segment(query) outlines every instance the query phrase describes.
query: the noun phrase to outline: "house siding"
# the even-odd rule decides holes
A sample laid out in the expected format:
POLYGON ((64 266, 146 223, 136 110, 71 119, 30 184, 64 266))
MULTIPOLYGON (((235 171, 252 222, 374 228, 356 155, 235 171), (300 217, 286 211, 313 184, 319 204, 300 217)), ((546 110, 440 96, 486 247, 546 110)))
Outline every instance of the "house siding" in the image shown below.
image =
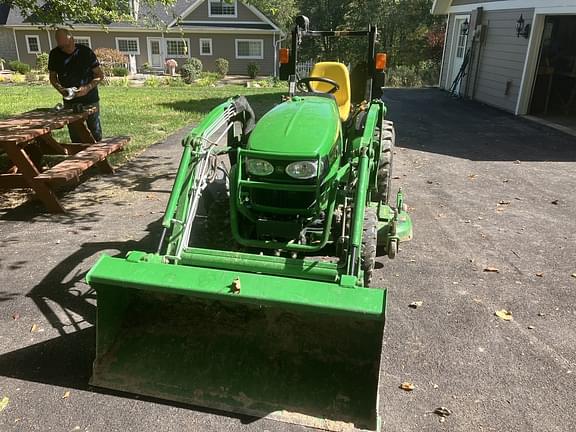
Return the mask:
POLYGON ((28 64, 33 68, 36 64, 36 54, 30 54, 29 55, 25 37, 27 35, 38 35, 40 42, 40 48, 42 52, 50 52, 50 44, 51 42, 48 37, 48 33, 44 30, 16 30, 16 43, 17 43, 20 60, 21 61, 28 64))
POLYGON ((209 17, 208 2, 204 1, 189 14, 182 19, 185 21, 205 21, 209 20, 234 21, 261 21, 261 19, 257 16, 245 5, 237 1, 237 17, 209 17))
POLYGON ((528 39, 522 37, 518 38, 515 33, 515 25, 521 13, 529 24, 532 20, 534 9, 516 9, 501 11, 486 11, 483 15, 482 22, 485 27, 486 33, 481 49, 477 76, 472 89, 474 99, 514 113, 520 92, 520 88, 528 46, 528 39), (507 95, 506 93, 507 82, 511 82, 507 95))
MULTIPOLYGON (((481 13, 480 21, 483 26, 483 34, 479 43, 475 43, 473 60, 470 64, 467 78, 468 82, 464 81, 461 86, 461 91, 465 96, 514 113, 519 96, 521 83, 528 49, 528 39, 516 36, 515 30, 517 18, 522 14, 527 23, 531 23, 534 13, 534 9, 510 9, 508 10, 486 10, 481 13)), ((443 71, 441 79, 441 88, 450 89, 450 63, 452 55, 451 36, 454 30, 454 14, 450 15, 443 71)), ((472 34, 475 27, 474 10, 470 10, 471 16, 470 36, 468 40, 468 47, 472 42, 472 34)), ((479 3, 476 1, 461 0, 453 2, 453 5, 479 3)))
MULTIPOLYGON (((270 75, 274 73, 274 57, 275 51, 273 34, 256 34, 244 33, 240 34, 224 33, 201 33, 185 32, 184 34, 180 33, 164 33, 164 38, 184 38, 190 40, 190 56, 198 58, 202 61, 205 71, 215 71, 215 59, 224 58, 229 61, 229 73, 246 75, 248 63, 258 63, 261 75, 270 75), (235 44, 235 39, 258 39, 263 40, 263 59, 236 59, 235 44), (200 38, 211 38, 213 50, 211 56, 200 56, 199 42, 200 38)), ((138 38, 140 55, 136 55, 137 67, 141 67, 144 63, 150 63, 148 56, 148 37, 163 37, 161 32, 126 32, 112 31, 108 32, 84 31, 79 29, 72 34, 77 37, 90 37, 92 49, 103 48, 116 48, 116 37, 138 38)), ((47 31, 29 30, 17 30, 16 32, 21 61, 34 66, 36 62, 36 55, 27 53, 25 35, 39 35, 42 52, 50 52, 47 31)), ((176 61, 181 65, 185 62, 186 58, 177 58, 176 61)), ((54 33, 50 31, 50 37, 54 37, 54 33)))
POLYGON ((273 44, 273 36, 265 34, 257 35, 214 34, 210 35, 203 34, 191 36, 191 55, 200 59, 203 63, 205 70, 215 71, 215 60, 219 58, 226 58, 229 62, 229 73, 247 75, 247 67, 249 63, 255 63, 259 65, 261 75, 270 75, 274 73, 274 60, 275 48, 273 44), (235 39, 259 39, 263 40, 263 59, 252 60, 250 59, 236 59, 236 46, 235 39), (213 38, 213 56, 200 56, 199 51, 199 38, 213 38))
POLYGON ((16 46, 14 40, 12 29, 0 27, 0 58, 8 60, 12 60, 17 58, 16 46))

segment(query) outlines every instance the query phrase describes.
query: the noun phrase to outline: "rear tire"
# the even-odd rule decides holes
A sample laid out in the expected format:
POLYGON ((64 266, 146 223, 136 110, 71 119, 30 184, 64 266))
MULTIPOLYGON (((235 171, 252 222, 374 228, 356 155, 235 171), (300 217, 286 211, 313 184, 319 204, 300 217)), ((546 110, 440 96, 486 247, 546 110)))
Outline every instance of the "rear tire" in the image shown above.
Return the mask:
POLYGON ((379 165, 377 176, 377 187, 376 200, 386 204, 389 202, 391 186, 393 150, 395 145, 395 138, 396 136, 393 122, 385 120, 382 123, 381 129, 376 131, 376 135, 380 135, 379 138, 381 141, 381 147, 379 165))
POLYGON ((372 281, 373 273, 375 266, 375 262, 377 247, 378 219, 376 210, 372 208, 366 208, 364 215, 363 235, 362 240, 361 261, 362 269, 364 273, 364 286, 369 287, 372 281))

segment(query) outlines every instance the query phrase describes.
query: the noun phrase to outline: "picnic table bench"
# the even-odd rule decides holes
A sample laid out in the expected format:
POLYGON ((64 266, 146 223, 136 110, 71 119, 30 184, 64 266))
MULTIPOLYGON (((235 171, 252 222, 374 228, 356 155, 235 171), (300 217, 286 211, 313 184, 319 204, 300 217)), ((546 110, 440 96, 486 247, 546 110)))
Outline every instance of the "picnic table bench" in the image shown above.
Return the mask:
POLYGON ((0 152, 4 152, 13 165, 6 171, 0 174, 0 189, 27 188, 33 189, 37 198, 41 200, 49 211, 58 213, 65 211, 54 192, 57 187, 79 181, 81 174, 95 164, 102 172, 111 173, 115 172, 106 158, 111 154, 121 150, 130 141, 129 137, 121 136, 105 139, 97 143, 85 123, 86 119, 96 108, 88 107, 79 113, 70 109, 38 109, 6 119, 0 120, 0 152), (52 135, 52 131, 68 126, 75 129, 82 142, 69 144, 58 142, 52 135), (64 155, 65 159, 48 169, 43 169, 42 160, 43 155, 64 155))

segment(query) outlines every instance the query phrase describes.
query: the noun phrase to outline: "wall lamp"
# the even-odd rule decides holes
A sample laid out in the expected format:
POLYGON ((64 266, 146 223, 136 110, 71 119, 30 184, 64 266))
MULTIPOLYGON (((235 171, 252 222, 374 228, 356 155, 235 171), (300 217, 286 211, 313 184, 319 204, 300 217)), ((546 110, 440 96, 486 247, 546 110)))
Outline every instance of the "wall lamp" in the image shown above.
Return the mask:
POLYGON ((522 14, 521 14, 519 19, 517 20, 516 25, 516 29, 517 37, 523 36, 524 38, 528 39, 530 35, 530 31, 531 27, 530 24, 525 24, 525 21, 522 14))

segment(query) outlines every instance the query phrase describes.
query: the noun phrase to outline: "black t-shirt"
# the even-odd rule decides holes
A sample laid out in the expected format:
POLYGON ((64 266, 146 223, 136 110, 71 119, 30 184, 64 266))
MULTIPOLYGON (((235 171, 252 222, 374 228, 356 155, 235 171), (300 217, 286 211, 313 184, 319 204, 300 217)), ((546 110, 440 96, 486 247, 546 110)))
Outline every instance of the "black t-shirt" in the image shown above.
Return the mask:
MULTIPOLYGON (((82 45, 76 45, 73 54, 68 54, 64 52, 57 47, 50 51, 48 69, 52 72, 56 72, 60 84, 66 88, 71 87, 79 87, 87 84, 93 80, 94 75, 92 70, 100 65, 94 52, 89 47, 82 45)), ((70 102, 88 104, 100 101, 97 87, 84 96, 72 99, 70 102)))

